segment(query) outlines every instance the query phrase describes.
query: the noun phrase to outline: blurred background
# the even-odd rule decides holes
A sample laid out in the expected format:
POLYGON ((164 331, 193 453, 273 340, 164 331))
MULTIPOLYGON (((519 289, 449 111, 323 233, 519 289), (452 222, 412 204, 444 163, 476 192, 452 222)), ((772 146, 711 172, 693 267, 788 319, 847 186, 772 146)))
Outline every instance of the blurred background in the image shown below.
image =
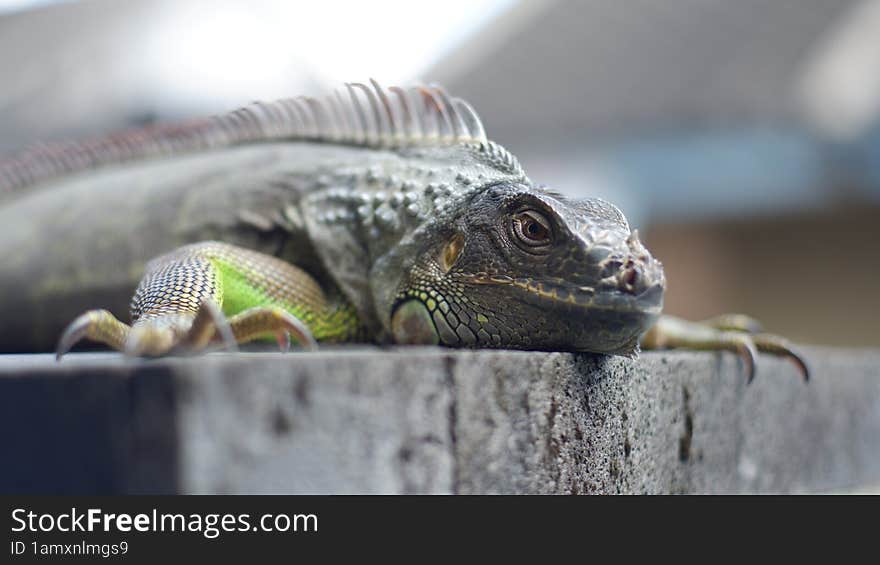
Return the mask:
POLYGON ((618 204, 667 268, 667 312, 696 319, 727 311, 743 311, 762 319, 769 329, 800 341, 852 346, 880 345, 880 0, 443 0, 302 1, 284 0, 100 0, 76 2, 0 0, 0 154, 37 141, 91 135, 111 129, 225 111, 255 100, 318 93, 341 82, 374 77, 386 84, 434 80, 474 104, 491 137, 517 154, 532 179, 571 195, 600 195, 618 204))

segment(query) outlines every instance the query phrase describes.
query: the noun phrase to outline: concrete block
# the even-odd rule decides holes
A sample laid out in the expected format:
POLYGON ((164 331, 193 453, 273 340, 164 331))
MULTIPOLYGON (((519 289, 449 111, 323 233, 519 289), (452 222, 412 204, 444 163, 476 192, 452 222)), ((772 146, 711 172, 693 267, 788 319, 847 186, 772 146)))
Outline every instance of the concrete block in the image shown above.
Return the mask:
POLYGON ((0 493, 725 493, 863 491, 880 482, 880 351, 807 348, 815 378, 805 385, 791 364, 762 355, 756 381, 748 386, 733 355, 683 352, 645 353, 637 360, 581 354, 498 351, 456 351, 438 348, 328 348, 316 353, 245 353, 131 361, 115 354, 73 354, 60 363, 45 355, 0 355, 0 493))

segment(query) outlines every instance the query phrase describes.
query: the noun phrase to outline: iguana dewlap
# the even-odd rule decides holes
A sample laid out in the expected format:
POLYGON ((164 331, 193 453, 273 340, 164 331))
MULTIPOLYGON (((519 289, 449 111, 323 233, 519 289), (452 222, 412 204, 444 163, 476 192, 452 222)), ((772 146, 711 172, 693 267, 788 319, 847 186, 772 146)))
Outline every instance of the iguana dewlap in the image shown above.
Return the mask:
POLYGON ((574 200, 532 183, 511 153, 487 139, 477 114, 462 100, 450 97, 440 87, 385 88, 356 84, 323 99, 300 98, 253 105, 224 116, 121 133, 96 140, 38 147, 0 163, 0 316, 4 321, 0 341, 5 349, 47 349, 70 323, 59 344, 59 355, 85 337, 133 354, 156 355, 222 341, 239 343, 267 337, 309 345, 316 341, 440 344, 449 346, 578 351, 631 355, 642 346, 732 350, 743 356, 753 371, 755 349, 792 357, 807 373, 804 363, 781 338, 755 332, 751 319, 729 315, 700 325, 660 315, 665 283, 663 271, 615 206, 597 198, 574 200), (135 287, 129 327, 101 306, 116 311, 135 287))

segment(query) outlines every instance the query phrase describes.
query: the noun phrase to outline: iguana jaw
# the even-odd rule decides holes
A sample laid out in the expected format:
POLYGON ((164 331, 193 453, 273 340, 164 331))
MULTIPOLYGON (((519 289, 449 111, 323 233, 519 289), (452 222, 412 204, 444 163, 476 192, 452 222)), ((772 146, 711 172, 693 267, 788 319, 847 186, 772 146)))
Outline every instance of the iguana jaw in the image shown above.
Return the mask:
POLYGON ((522 320, 523 333, 527 334, 521 342, 506 343, 503 347, 546 350, 575 351, 628 355, 634 353, 639 336, 652 326, 662 311, 665 282, 661 277, 635 295, 619 288, 579 287, 556 280, 516 279, 512 282, 485 282, 479 278, 471 280, 471 296, 481 294, 476 290, 482 288, 498 297, 508 315, 522 320))
POLYGON ((665 283, 660 270, 659 277, 640 292, 633 294, 617 288, 602 288, 578 287, 556 279, 540 280, 483 274, 467 275, 460 273, 433 287, 424 286, 425 291, 405 295, 394 307, 391 323, 396 343, 492 347, 524 349, 573 351, 628 355, 634 353, 640 335, 650 327, 661 313, 665 283), (483 304, 491 304, 491 308, 482 308, 483 304))
POLYGON ((661 278, 637 294, 633 294, 617 288, 606 288, 574 285, 560 279, 538 279, 529 277, 515 278, 505 275, 490 275, 482 273, 474 275, 460 274, 456 277, 465 284, 509 286, 517 288, 546 302, 548 306, 565 305, 582 308, 586 310, 612 310, 624 312, 643 313, 647 315, 659 315, 662 308, 665 281, 661 278))

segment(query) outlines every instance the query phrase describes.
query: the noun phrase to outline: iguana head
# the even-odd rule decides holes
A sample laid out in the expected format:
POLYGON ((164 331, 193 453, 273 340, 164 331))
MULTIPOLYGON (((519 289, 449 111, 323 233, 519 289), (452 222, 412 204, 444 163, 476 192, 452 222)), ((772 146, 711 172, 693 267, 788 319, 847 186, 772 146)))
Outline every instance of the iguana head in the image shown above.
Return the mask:
POLYGON ((403 343, 440 343, 446 345, 584 351, 625 354, 634 352, 638 338, 660 313, 665 283, 661 264, 652 257, 616 207, 600 199, 572 201, 551 192, 516 183, 500 183, 478 192, 452 221, 444 221, 422 249, 398 293, 391 321, 395 341, 403 343))

